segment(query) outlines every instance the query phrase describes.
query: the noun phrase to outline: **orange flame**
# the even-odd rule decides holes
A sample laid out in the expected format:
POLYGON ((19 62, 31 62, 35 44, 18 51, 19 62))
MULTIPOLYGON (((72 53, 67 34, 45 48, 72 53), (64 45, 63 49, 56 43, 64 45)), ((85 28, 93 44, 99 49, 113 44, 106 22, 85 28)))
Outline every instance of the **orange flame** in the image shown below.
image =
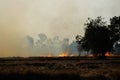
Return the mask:
POLYGON ((48 57, 52 57, 52 54, 49 53, 47 56, 48 57))
MULTIPOLYGON (((113 56, 115 55, 109 52, 107 52, 106 51, 105 56, 113 56)), ((93 54, 89 54, 88 57, 94 57, 94 55, 93 54)), ((97 56, 101 56, 101 54, 97 54, 97 56)))
POLYGON ((68 57, 69 55, 68 51, 64 52, 66 53, 59 54, 59 57, 68 57))
POLYGON ((106 52, 105 56, 114 56, 112 53, 108 52, 106 52))
POLYGON ((93 54, 89 54, 88 57, 94 57, 94 55, 93 54))

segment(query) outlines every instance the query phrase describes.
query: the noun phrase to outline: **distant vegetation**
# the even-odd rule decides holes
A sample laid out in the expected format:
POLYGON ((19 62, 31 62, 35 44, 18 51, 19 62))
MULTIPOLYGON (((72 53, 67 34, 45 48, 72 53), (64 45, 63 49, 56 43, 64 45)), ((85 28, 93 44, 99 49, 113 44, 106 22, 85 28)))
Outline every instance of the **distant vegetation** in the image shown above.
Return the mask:
POLYGON ((42 33, 41 33, 37 35, 39 36, 37 37, 39 37, 37 41, 33 40, 35 39, 30 36, 26 36, 26 38, 27 44, 29 48, 29 53, 30 53, 35 56, 37 55, 41 55, 46 56, 49 54, 51 54, 51 56, 57 56, 63 53, 68 52, 69 52, 70 56, 71 54, 78 55, 79 51, 78 53, 77 45, 79 45, 74 41, 71 43, 70 43, 68 38, 60 39, 59 36, 56 36, 52 38, 48 38, 46 34, 42 33))

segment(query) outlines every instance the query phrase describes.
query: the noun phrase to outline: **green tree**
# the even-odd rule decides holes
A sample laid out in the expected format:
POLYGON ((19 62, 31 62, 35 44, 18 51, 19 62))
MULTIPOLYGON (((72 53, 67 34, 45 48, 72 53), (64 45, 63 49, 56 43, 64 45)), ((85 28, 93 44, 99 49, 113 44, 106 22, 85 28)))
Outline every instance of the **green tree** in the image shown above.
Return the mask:
POLYGON ((110 18, 110 25, 108 25, 110 32, 111 37, 110 37, 112 41, 113 42, 117 42, 120 38, 120 15, 119 17, 113 16, 115 17, 110 18))
POLYGON ((88 51, 90 50, 95 54, 101 54, 102 58, 105 58, 105 54, 107 51, 111 51, 113 47, 113 44, 119 40, 120 36, 120 17, 114 17, 110 19, 110 25, 107 25, 106 21, 102 21, 105 20, 101 17, 97 17, 96 19, 92 19, 88 18, 86 25, 85 23, 86 28, 85 29, 85 33, 84 37, 80 40, 79 39, 79 44, 82 45, 83 48, 88 51))

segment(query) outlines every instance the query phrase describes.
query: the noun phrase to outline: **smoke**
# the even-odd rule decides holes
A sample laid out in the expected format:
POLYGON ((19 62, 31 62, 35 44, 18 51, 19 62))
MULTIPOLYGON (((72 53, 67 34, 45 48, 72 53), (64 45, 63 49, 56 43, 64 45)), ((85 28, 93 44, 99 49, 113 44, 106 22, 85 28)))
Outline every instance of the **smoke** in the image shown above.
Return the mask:
POLYGON ((27 45, 29 46, 29 50, 33 50, 29 52, 32 52, 32 55, 37 56, 35 55, 40 56, 42 56, 40 55, 45 56, 47 56, 45 55, 51 54, 55 56, 57 56, 62 53, 66 52, 69 46, 69 39, 66 38, 62 40, 59 39, 59 36, 56 36, 51 39, 49 38, 47 38, 46 34, 42 33, 38 34, 39 39, 35 42, 34 43, 34 39, 32 37, 28 36, 26 37, 27 41, 27 45))
POLYGON ((34 52, 37 54, 47 54, 48 52, 57 55, 57 53, 60 53, 65 51, 68 45, 70 45, 70 42, 72 42, 75 36, 75 35, 79 34, 83 35, 84 33, 84 27, 83 25, 88 17, 92 17, 93 18, 97 16, 102 16, 106 18, 109 18, 113 16, 119 16, 120 12, 119 10, 120 4, 119 6, 120 1, 119 0, 113 1, 115 0, 59 0, 10 0, 0 0, 0 56, 29 56, 33 54, 34 52), (34 38, 36 37, 36 36, 39 32, 47 34, 46 38, 43 34, 44 38, 42 40, 41 35, 38 35, 39 39, 34 38), (61 38, 57 37, 54 36, 59 35, 60 37, 61 38), (64 38, 68 38, 68 40, 64 40, 64 38), (48 36, 52 37, 51 38, 51 39, 47 37, 48 36), (26 36, 26 35, 31 35, 27 37, 26 36))
POLYGON ((27 38, 28 46, 30 46, 32 49, 34 46, 34 39, 30 36, 25 37, 27 38))
POLYGON ((22 9, 23 7, 19 4, 15 2, 17 1, 11 0, 12 1, 6 0, 8 1, 4 0, 0 0, 0 55, 1 57, 5 56, 3 57, 8 56, 17 56, 22 54, 19 54, 20 50, 20 47, 24 46, 21 44, 25 41, 23 39, 24 33, 24 28, 21 27, 21 21, 23 17, 22 15, 24 14, 24 9, 22 9))
POLYGON ((75 41, 74 41, 70 44, 69 48, 69 52, 70 54, 74 54, 78 55, 79 54, 78 47, 79 44, 75 41))
POLYGON ((68 52, 70 56, 71 55, 76 55, 76 56, 80 54, 78 53, 82 53, 79 55, 85 55, 85 53, 83 49, 82 48, 79 50, 78 51, 78 46, 79 44, 75 41, 74 41, 70 43, 68 38, 65 38, 61 40, 59 37, 60 36, 54 36, 53 38, 49 38, 45 35, 47 34, 41 33, 37 35, 39 36, 37 37, 39 37, 37 41, 35 43, 34 40, 31 36, 26 36, 27 40, 27 44, 29 48, 29 55, 34 56, 48 56, 46 55, 50 54, 54 56, 57 56, 63 53, 64 53, 68 52))

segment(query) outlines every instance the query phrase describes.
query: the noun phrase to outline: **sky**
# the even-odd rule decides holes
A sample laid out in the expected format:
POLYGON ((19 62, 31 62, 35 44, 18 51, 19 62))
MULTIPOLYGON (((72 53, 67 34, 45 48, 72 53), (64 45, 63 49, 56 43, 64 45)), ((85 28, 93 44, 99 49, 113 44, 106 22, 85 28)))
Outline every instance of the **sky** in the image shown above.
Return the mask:
POLYGON ((84 28, 85 28, 84 24, 86 21, 88 17, 94 18, 98 16, 102 16, 103 17, 107 20, 109 20, 110 17, 116 16, 120 16, 120 12, 119 7, 120 0, 0 0, 0 55, 1 57, 8 56, 29 56, 29 49, 24 38, 28 35, 34 38, 34 39, 36 42, 39 37, 38 38, 38 34, 42 33, 46 34, 48 38, 53 38, 54 36, 58 36, 61 38, 59 39, 68 38, 72 43, 72 41, 77 34, 84 35, 84 28))

